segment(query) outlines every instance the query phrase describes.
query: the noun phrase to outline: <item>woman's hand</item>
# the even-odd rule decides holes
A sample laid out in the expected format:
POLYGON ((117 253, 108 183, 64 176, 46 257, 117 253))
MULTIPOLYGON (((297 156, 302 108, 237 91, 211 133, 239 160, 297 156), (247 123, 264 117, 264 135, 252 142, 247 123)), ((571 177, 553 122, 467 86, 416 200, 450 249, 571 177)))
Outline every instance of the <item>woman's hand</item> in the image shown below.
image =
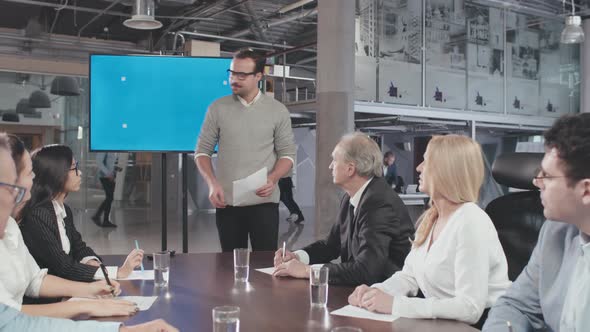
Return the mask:
POLYGON ((105 279, 86 284, 83 294, 80 294, 76 296, 91 298, 101 298, 117 296, 121 293, 120 285, 117 281, 110 279, 112 286, 109 286, 105 279))
POLYGON ((102 299, 100 300, 96 300, 80 301, 81 305, 86 307, 86 312, 92 317, 102 317, 123 316, 127 316, 132 315, 139 311, 139 309, 135 303, 128 301, 123 300, 107 299, 102 299))
POLYGON ((130 275, 133 270, 137 267, 141 265, 144 255, 144 251, 141 249, 133 249, 127 257, 124 263, 118 270, 117 274, 117 278, 120 279, 125 278, 130 275))
POLYGON ((362 307, 368 310, 380 313, 392 314, 393 296, 389 295, 381 290, 376 288, 371 288, 366 292, 365 292, 361 299, 361 307, 362 307))
POLYGON ((354 306, 361 307, 361 300, 363 296, 367 291, 371 289, 371 288, 366 285, 363 284, 355 288, 355 290, 349 295, 348 300, 349 304, 354 306))

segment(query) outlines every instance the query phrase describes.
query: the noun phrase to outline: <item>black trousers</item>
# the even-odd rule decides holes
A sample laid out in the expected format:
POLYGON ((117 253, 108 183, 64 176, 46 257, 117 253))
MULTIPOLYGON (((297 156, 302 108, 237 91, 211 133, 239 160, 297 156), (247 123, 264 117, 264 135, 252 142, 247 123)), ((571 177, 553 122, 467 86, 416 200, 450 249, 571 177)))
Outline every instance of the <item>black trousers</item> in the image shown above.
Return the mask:
POLYGON ((111 209, 112 204, 114 197, 115 181, 105 177, 100 177, 100 181, 103 187, 106 197, 99 207, 95 215, 100 218, 101 214, 105 213, 104 214, 103 221, 109 220, 109 216, 111 209))
POLYGON ((278 203, 267 203, 257 205, 242 207, 227 206, 226 208, 216 209, 216 222, 220 241, 223 252, 230 252, 237 248, 248 248, 248 235, 250 238, 251 246, 253 251, 274 251, 277 249, 278 233, 278 222, 279 216, 278 207, 278 203))
POLYGON ((302 214, 300 209, 293 197, 293 190, 292 192, 293 184, 291 176, 285 178, 281 178, 278 183, 280 191, 280 201, 283 202, 288 209, 291 214, 296 214, 300 215, 302 214))

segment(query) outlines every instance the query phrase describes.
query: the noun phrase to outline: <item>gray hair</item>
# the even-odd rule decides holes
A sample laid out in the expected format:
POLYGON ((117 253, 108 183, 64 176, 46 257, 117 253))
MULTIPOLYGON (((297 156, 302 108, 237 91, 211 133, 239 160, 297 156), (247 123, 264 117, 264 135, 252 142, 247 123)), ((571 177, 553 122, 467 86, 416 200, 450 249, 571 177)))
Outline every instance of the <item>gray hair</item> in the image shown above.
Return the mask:
POLYGON ((381 150, 375 141, 371 139, 368 135, 361 132, 355 132, 350 134, 344 135, 338 144, 341 148, 343 152, 343 157, 346 162, 350 162, 355 164, 356 172, 359 176, 370 178, 371 177, 380 177, 383 175, 381 150))

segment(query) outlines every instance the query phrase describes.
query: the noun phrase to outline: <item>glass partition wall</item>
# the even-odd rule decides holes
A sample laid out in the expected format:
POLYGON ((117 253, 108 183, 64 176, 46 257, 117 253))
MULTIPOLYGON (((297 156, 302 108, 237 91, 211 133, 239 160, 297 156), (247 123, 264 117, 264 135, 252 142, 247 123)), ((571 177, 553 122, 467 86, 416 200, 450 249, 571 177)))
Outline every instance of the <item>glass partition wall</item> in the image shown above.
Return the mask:
POLYGON ((580 54, 579 45, 560 44, 559 40, 564 24, 562 16, 544 17, 492 6, 493 2, 454 0, 360 0, 357 17, 355 99, 361 101, 372 101, 437 109, 548 117, 556 117, 561 114, 579 111, 580 54))

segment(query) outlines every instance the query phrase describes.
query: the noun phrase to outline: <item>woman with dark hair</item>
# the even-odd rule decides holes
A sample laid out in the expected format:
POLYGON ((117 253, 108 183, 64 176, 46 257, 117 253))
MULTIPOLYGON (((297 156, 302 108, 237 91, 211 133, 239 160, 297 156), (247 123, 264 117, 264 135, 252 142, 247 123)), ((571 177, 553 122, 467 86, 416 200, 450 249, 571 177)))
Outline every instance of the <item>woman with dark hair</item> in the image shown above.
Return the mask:
MULTIPOLYGON (((36 176, 33 184, 30 201, 27 203, 21 228, 25 242, 40 267, 49 269, 49 273, 68 279, 79 281, 91 281, 104 277, 100 267, 101 260, 91 248, 87 246, 74 226, 72 212, 70 208, 63 202, 69 193, 78 191, 80 187, 82 174, 70 148, 64 145, 48 145, 32 152, 33 170, 36 176)), ((143 260, 143 250, 133 249, 120 269, 108 267, 109 274, 118 278, 126 278, 143 260)))
MULTIPOLYGON (((47 274, 47 269, 40 269, 25 245, 17 223, 13 217, 8 217, 8 221, 0 223, 0 256, 2 260, 0 267, 0 303, 14 308, 27 314, 69 318, 84 314, 95 316, 105 316, 128 315, 136 312, 135 304, 127 301, 111 300, 95 300, 79 302, 65 302, 37 305, 23 305, 23 295, 36 298, 71 297, 92 297, 108 295, 120 292, 118 283, 114 284, 116 288, 112 288, 103 281, 88 283, 76 282, 64 279, 47 274)), ((1 160, 2 166, 8 163, 12 163, 13 180, 1 180, 4 185, 14 188, 12 216, 19 216, 24 203, 31 197, 29 193, 35 175, 32 169, 31 158, 23 143, 17 136, 1 134, 7 143, 12 161, 9 157, 1 160)), ((3 168, 2 172, 10 173, 3 168)))

